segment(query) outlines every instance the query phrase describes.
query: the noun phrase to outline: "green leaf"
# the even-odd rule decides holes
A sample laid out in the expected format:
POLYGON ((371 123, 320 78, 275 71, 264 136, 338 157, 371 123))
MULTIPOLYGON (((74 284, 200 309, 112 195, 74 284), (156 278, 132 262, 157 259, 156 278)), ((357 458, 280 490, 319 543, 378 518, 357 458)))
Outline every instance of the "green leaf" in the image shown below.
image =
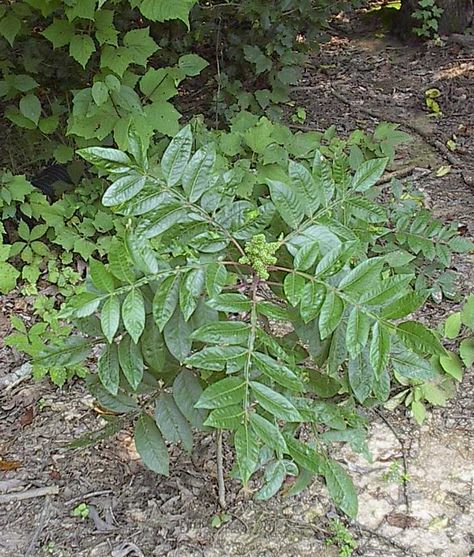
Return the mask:
POLYGON ((316 475, 320 475, 324 469, 325 459, 312 448, 305 444, 293 438, 293 436, 289 434, 285 434, 284 437, 288 449, 288 453, 300 467, 307 470, 316 475))
POLYGON ((153 238, 165 232, 171 228, 181 223, 192 222, 192 211, 184 207, 182 203, 171 203, 162 206, 152 213, 149 218, 141 220, 136 230, 137 234, 145 237, 146 238, 153 238))
POLYGON ((166 349, 163 337, 158 329, 151 320, 147 320, 144 332, 140 340, 142 355, 148 367, 155 372, 160 372, 167 371, 164 369, 166 358, 166 349))
POLYGON ((118 346, 118 357, 120 366, 128 382, 134 391, 137 389, 143 378, 144 366, 142 354, 139 346, 133 342, 131 338, 128 335, 123 338, 118 346))
POLYGON ((189 160, 191 153, 193 139, 191 129, 192 128, 188 125, 181 130, 173 139, 163 155, 161 163, 163 174, 166 180, 168 187, 172 187, 178 183, 183 175, 189 160))
POLYGON ((10 11, 6 16, 0 19, 0 35, 4 37, 12 48, 16 36, 17 36, 21 29, 21 21, 10 11))
POLYGON ((105 301, 102 307, 100 318, 102 330, 109 343, 112 343, 119 326, 120 320, 120 310, 121 306, 120 301, 117 296, 110 296, 105 301))
POLYGON ((88 388, 92 395, 97 399, 101 406, 114 412, 120 414, 134 412, 140 409, 137 402, 131 397, 121 393, 115 396, 111 394, 104 388, 95 374, 89 374, 86 378, 88 388))
POLYGON ((352 519, 356 518, 358 511, 358 504, 357 493, 350 477, 338 463, 330 459, 325 465, 324 474, 327 487, 330 495, 337 507, 352 519))
POLYGON ((390 353, 390 348, 391 344, 390 337, 390 332, 388 328, 380 323, 376 322, 374 325, 372 331, 372 337, 369 354, 370 363, 377 377, 379 377, 387 366, 390 353))
POLYGON ((372 389, 374 378, 374 373, 372 368, 367 360, 363 355, 360 354, 349 359, 348 370, 349 383, 358 401, 362 404, 369 396, 372 389))
POLYGON ((53 23, 46 28, 41 34, 47 38, 52 44, 54 49, 63 47, 69 44, 74 34, 74 27, 71 23, 64 19, 58 19, 54 18, 53 23))
POLYGON ((179 409, 192 426, 201 429, 207 414, 205 410, 196 408, 195 405, 202 394, 203 390, 198 380, 193 373, 187 370, 183 370, 175 379, 173 385, 173 397, 179 409))
POLYGON ((426 409, 422 402, 418 401, 413 401, 411 405, 411 408, 413 416, 416 421, 419 425, 422 425, 426 417, 426 409))
POLYGON ((277 383, 290 390, 301 392, 305 390, 304 384, 290 368, 278 362, 269 356, 265 354, 257 352, 252 353, 252 360, 258 370, 259 370, 265 375, 277 383))
POLYGON ((169 476, 169 455, 161 434, 153 419, 147 413, 142 413, 139 417, 135 427, 134 436, 136 448, 144 463, 151 470, 159 474, 169 476))
POLYGON ((101 81, 98 81, 93 84, 91 91, 92 97, 97 106, 100 106, 106 103, 109 99, 109 90, 105 83, 101 81))
POLYGON ((104 194, 102 200, 103 205, 107 207, 112 207, 128 201, 137 195, 144 187, 146 183, 146 177, 140 175, 132 171, 131 173, 114 181, 104 194))
POLYGON ((222 408, 219 408, 212 410, 203 425, 219 429, 226 429, 235 430, 240 426, 245 415, 245 411, 242 405, 235 405, 222 408))
POLYGON ((299 163, 290 160, 288 172, 294 187, 304 202, 306 215, 310 216, 317 210, 323 200, 319 199, 321 195, 312 176, 305 166, 299 163))
POLYGON ((395 372, 404 377, 417 380, 430 380, 436 378, 436 374, 430 363, 416 354, 407 350, 392 352, 391 357, 392 364, 395 372))
POLYGON ((474 362, 474 338, 472 337, 462 340, 460 344, 460 355, 465 366, 470 368, 474 362))
POLYGON ((319 318, 319 325, 321 341, 326 338, 336 329, 340 322, 344 311, 344 302, 333 290, 327 291, 327 293, 322 306, 319 318))
POLYGON ((357 170, 351 182, 351 189, 358 191, 363 192, 374 186, 384 173, 389 160, 388 158, 382 158, 380 159, 375 159, 369 160, 361 164, 357 170))
POLYGON ((306 271, 312 267, 315 263, 319 255, 320 255, 319 242, 312 242, 302 246, 297 252, 294 259, 294 265, 295 269, 302 271, 306 271))
POLYGON ((179 284, 179 278, 176 276, 169 276, 158 285, 155 293, 152 306, 154 320, 160 331, 162 331, 174 312, 178 304, 179 284))
POLYGON ((415 351, 423 354, 438 355, 446 355, 446 351, 435 334, 421 323, 414 321, 405 321, 397 326, 396 332, 398 336, 407 347, 415 351))
POLYGON ((461 311, 461 317, 462 323, 468 327, 472 331, 474 331, 474 296, 472 293, 468 298, 463 307, 461 311))
POLYGON ((192 345, 191 334, 192 329, 190 323, 185 321, 184 317, 181 311, 177 308, 171 318, 166 324, 163 331, 166 345, 171 354, 180 362, 184 361, 190 353, 192 345))
POLYGON ((348 318, 346 333, 346 341, 348 352, 353 358, 360 354, 367 344, 371 325, 371 319, 357 307, 354 307, 348 318))
POLYGON ((375 287, 380 280, 380 274, 384 265, 384 258, 380 257, 375 257, 364 261, 351 270, 340 282, 338 288, 344 292, 357 294, 359 295, 365 292, 369 289, 375 287))
POLYGON ((218 295, 207 302, 207 305, 215 310, 223 312, 243 313, 251 311, 252 303, 246 295, 235 293, 226 293, 218 295))
POLYGON ((125 328, 132 338, 135 343, 138 343, 145 326, 145 308, 143 296, 140 290, 134 287, 126 296, 122 304, 122 320, 125 328))
POLYGON ((96 49, 93 39, 89 36, 84 34, 85 35, 75 35, 71 38, 69 50, 70 56, 74 59, 85 69, 86 66, 92 54, 96 49))
POLYGON ((225 369, 227 365, 232 363, 232 361, 241 360, 247 353, 247 348, 236 346, 213 346, 211 347, 207 347, 187 358, 185 364, 202 370, 217 371, 221 371, 225 369))
POLYGON ((149 31, 149 27, 145 27, 143 28, 133 29, 125 34, 123 41, 127 53, 130 57, 132 62, 142 66, 146 66, 148 58, 158 49, 158 46, 150 36, 149 31))
POLYGON ((98 361, 98 375, 101 382, 105 389, 113 395, 118 395, 119 379, 119 366, 118 353, 116 343, 108 345, 98 361))
POLYGON ((377 286, 365 292, 359 299, 359 303, 374 306, 387 304, 404 296, 406 287, 413 279, 413 275, 408 274, 406 275, 399 275, 385 279, 377 286))
POLYGON ((193 77, 198 75, 210 64, 204 59, 196 54, 187 54, 180 57, 178 61, 178 66, 181 71, 187 76, 193 77))
POLYGON ((300 301, 303 293, 303 289, 305 285, 305 281, 303 277, 295 273, 287 274, 284 280, 284 292, 287 299, 292 306, 296 306, 300 301))
POLYGON ((387 319, 397 319, 405 317, 409 315, 421 307, 422 307, 428 296, 428 291, 417 291, 411 292, 389 304, 390 305, 385 306, 381 312, 381 317, 387 319))
POLYGON ((259 461, 259 451, 258 442, 255 434, 248 424, 244 423, 236 430, 234 437, 234 442, 236 453, 236 457, 241 479, 244 485, 247 486, 249 479, 256 469, 259 461))
POLYGON ((13 266, 6 262, 0 262, 0 293, 4 294, 8 293, 15 288, 17 280, 20 276, 21 273, 13 266))
POLYGON ((253 394, 259 405, 273 415, 278 419, 285 420, 291 422, 298 422, 302 421, 302 417, 296 408, 289 400, 279 393, 264 385, 255 381, 251 381, 250 383, 253 394))
POLYGON ((156 423, 165 439, 171 443, 176 444, 181 442, 184 448, 190 453, 193 445, 193 437, 191 427, 177 406, 171 394, 167 393, 161 393, 156 403, 154 415, 156 423))
POLYGON ((386 222, 387 218, 386 210, 380 205, 371 201, 365 197, 358 196, 347 199, 347 206, 350 208, 350 212, 356 217, 368 223, 381 223, 386 222))
POLYGON ((96 260, 91 258, 89 261, 89 272, 93 283, 96 288, 101 291, 110 293, 114 291, 115 285, 113 277, 106 268, 104 264, 96 260))
POLYGON ((139 8, 144 17, 152 21, 159 21, 161 22, 176 19, 180 19, 189 27, 188 19, 190 10, 197 0, 181 0, 178 2, 171 2, 168 0, 141 0, 139 8))
POLYGON ((33 94, 29 94, 21 98, 19 105, 20 110, 21 114, 38 126, 38 124, 41 114, 41 103, 37 96, 33 94))
POLYGON ((242 401, 244 397, 246 387, 246 383, 244 379, 237 377, 229 377, 212 384, 204 390, 194 408, 204 408, 208 409, 221 408, 234 405, 242 401))
POLYGON ((297 228, 303 219, 304 217, 304 203, 298 192, 288 185, 282 182, 273 180, 269 180, 267 181, 270 191, 271 198, 278 212, 282 218, 290 228, 297 228))
POLYGON ((308 323, 317 317, 320 313, 326 294, 326 287, 320 283, 310 282, 304 286, 300 302, 300 313, 302 318, 305 323, 308 323))
POLYGON ((123 282, 133 283, 135 279, 135 275, 127 251, 123 242, 114 238, 110 246, 108 255, 109 263, 109 269, 113 274, 116 277, 123 282))
POLYGON ((285 465, 282 461, 272 462, 266 469, 264 477, 265 481, 264 486, 260 489, 255 498, 258 500, 263 501, 270 499, 277 494, 280 489, 287 474, 287 471, 285 465))
POLYGON ((255 412, 250 415, 250 423, 255 433, 263 442, 266 445, 281 453, 287 453, 287 446, 284 438, 278 427, 270 422, 255 412))
POLYGON ((444 327, 444 332, 445 336, 449 339, 455 339, 459 334, 461 330, 462 325, 461 318, 461 312, 455 312, 448 317, 445 322, 444 327))
POLYGON ((206 324, 192 333, 191 338, 197 341, 216 344, 227 344, 236 345, 246 343, 250 330, 249 324, 238 321, 229 321, 227 322, 219 322, 206 324))
MULTIPOLYGON (((440 356, 440 364, 446 373, 458 381, 462 381, 463 371, 463 363, 458 355, 452 352, 448 352, 448 355, 444 356, 440 356)), ((462 352, 461 355, 462 358, 462 352)))
POLYGON ((208 145, 195 153, 186 167, 182 177, 182 183, 184 191, 192 204, 198 201, 205 191, 212 187, 213 170, 216 160, 216 154, 214 145, 208 145))
POLYGON ((224 265, 216 263, 212 263, 206 266, 205 280, 207 293, 208 293, 209 297, 213 298, 219 294, 226 283, 227 279, 227 271, 224 265))
POLYGON ((77 151, 77 154, 98 168, 114 173, 120 173, 127 172, 133 164, 133 162, 125 152, 116 149, 101 147, 89 147, 77 151))
POLYGON ((286 307, 267 301, 257 302, 257 312, 270 318, 276 320, 285 320, 287 321, 291 319, 291 315, 290 311, 286 307))

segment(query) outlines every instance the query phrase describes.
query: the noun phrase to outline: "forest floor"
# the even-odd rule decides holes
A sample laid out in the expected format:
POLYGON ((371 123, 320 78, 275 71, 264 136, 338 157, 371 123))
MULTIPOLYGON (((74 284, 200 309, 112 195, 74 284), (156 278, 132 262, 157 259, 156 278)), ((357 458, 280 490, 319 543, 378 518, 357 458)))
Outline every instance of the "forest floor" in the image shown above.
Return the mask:
MULTIPOLYGON (((329 522, 337 516, 321 483, 315 482, 305 493, 293 498, 277 498, 268 503, 255 503, 230 479, 227 484, 228 521, 218 529, 210 524, 219 511, 215 488, 214 441, 204 437, 192 459, 176 451, 170 478, 160 478, 143 468, 127 431, 90 448, 70 450, 64 446, 87 431, 100 429, 104 422, 82 382, 74 382, 59 390, 47 383, 27 380, 0 395, 0 557, 195 557, 247 556, 252 557, 337 557, 339 550, 325 541, 330 537, 329 522), (46 487, 49 495, 5 502, 4 497, 46 487), (83 520, 72 513, 81 502, 89 505, 89 517, 83 520)), ((356 128, 374 130, 380 113, 386 121, 398 121, 424 129, 424 137, 412 131, 413 141, 400 151, 394 167, 415 166, 408 177, 425 195, 426 203, 443 221, 459 221, 470 238, 474 236, 474 55, 454 45, 404 45, 362 22, 342 22, 331 41, 311 58, 300 86, 294 90, 294 102, 307 110, 305 126, 323 129, 334 124, 342 135, 356 128), (429 120, 424 109, 424 90, 438 87, 443 117, 429 120), (458 148, 449 162, 439 148, 455 135, 458 148), (452 170, 443 177, 436 177, 437 169, 450 164, 452 170)), ((346 525, 359 544, 353 556, 376 557, 466 557, 474 555, 474 374, 468 369, 455 397, 446 407, 434 410, 421 428, 414 425, 403 409, 374 418, 369 440, 372 464, 344 449, 335 455, 350 471, 361 495, 358 521, 346 525), (404 460, 408 470, 408 482, 392 473, 404 460)), ((24 362, 21 356, 3 345, 1 340, 9 333, 9 315, 28 315, 28 301, 12 294, 0 300, 0 379, 18 369, 24 362)), ((474 290, 474 257, 468 255, 454 259, 453 269, 459 273, 461 290, 474 290)), ((434 327, 456 304, 429 305, 422 317, 434 327)))

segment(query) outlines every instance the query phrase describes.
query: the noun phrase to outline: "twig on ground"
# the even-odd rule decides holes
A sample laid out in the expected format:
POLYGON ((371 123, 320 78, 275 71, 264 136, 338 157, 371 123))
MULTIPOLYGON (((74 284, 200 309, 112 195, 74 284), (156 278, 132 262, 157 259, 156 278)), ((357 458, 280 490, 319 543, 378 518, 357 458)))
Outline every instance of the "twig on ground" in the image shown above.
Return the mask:
POLYGON ((59 487, 55 485, 40 488, 36 488, 30 489, 26 491, 20 492, 16 492, 3 495, 0 495, 0 503, 8 503, 14 501, 19 501, 39 497, 50 495, 57 495, 59 492, 59 487))
POLYGON ((390 537, 384 535, 359 523, 360 522, 355 521, 354 523, 361 532, 365 532, 371 536, 379 539, 397 549, 404 552, 405 555, 412 557, 421 557, 412 550, 397 542, 390 537))
POLYGON ((64 505, 66 506, 70 506, 76 503, 85 501, 86 499, 90 499, 90 498, 104 495, 109 494, 113 491, 109 489, 105 490, 95 491, 78 496, 65 502, 64 505))
POLYGON ((24 557, 28 557, 34 554, 37 542, 39 537, 49 520, 50 513, 51 507, 51 503, 50 496, 46 496, 45 502, 40 516, 38 522, 38 524, 36 528, 32 538, 29 544, 24 557))
POLYGON ((18 480, 10 479, 12 480, 0 480, 0 492, 8 492, 13 491, 26 484, 25 483, 24 481, 18 480))
MULTIPOLYGON (((397 123, 401 126, 413 131, 423 138, 428 143, 433 147, 446 159, 454 166, 462 167, 463 163, 455 156, 450 151, 442 142, 432 137, 430 133, 425 131, 424 129, 417 125, 409 122, 404 119, 391 116, 390 120, 397 123)), ((343 95, 339 93, 333 88, 330 89, 333 96, 352 109, 354 109, 354 107, 361 112, 366 114, 371 117, 380 121, 387 120, 387 116, 364 106, 354 105, 354 103, 343 95)))
POLYGON ((325 130, 319 128, 314 126, 295 124, 289 124, 288 128, 293 129, 300 131, 309 132, 317 132, 324 133, 325 130))
POLYGON ((0 391, 6 392, 10 390, 22 382, 30 377, 32 369, 31 363, 27 362, 17 369, 16 369, 0 380, 0 391))
POLYGON ((396 170, 383 176, 377 183, 377 185, 382 185, 391 182, 392 179, 399 179, 404 178, 412 174, 417 165, 408 165, 408 166, 396 170))
POLYGON ((391 431, 397 440, 400 445, 402 453, 403 474, 402 483, 403 494, 406 508, 407 512, 410 513, 411 509, 407 486, 407 479, 409 474, 408 470, 408 466, 406 452, 405 442, 382 412, 374 408, 375 413, 378 415, 391 431))
POLYGON ((218 499, 220 507, 225 510, 227 506, 226 504, 225 493, 224 468, 223 470, 223 434, 222 430, 218 430, 216 438, 216 453, 217 471, 218 493, 218 499))

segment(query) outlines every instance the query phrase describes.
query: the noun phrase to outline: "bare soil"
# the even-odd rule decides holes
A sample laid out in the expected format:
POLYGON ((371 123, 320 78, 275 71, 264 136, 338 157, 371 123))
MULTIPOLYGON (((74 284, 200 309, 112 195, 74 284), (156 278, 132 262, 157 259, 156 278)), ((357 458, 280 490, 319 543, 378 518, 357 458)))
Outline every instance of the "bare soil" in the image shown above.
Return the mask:
MULTIPOLYGON (((218 511, 213 439, 204 437, 192 459, 176 451, 170 478, 160 478, 143 468, 127 431, 93 448, 70 450, 64 446, 87 431, 101 428, 104 421, 82 383, 75 381, 60 391, 47 383, 27 380, 0 395, 0 557, 127 557, 201 556, 298 557, 338 556, 337 548, 326 544, 329 520, 337 516, 321 484, 316 481, 306 493, 294 498, 278 498, 265 505, 253 502, 231 479, 227 484, 230 521, 217 530, 210 525, 218 511), (58 493, 4 503, 3 496, 43 487, 52 488, 58 493), (71 513, 81 503, 89 504, 90 516, 82 520, 71 513)), ((304 79, 294 93, 295 103, 306 108, 308 116, 305 127, 322 129, 334 124, 342 134, 357 128, 373 129, 379 121, 367 113, 367 109, 383 114, 384 119, 422 126, 425 136, 413 133, 414 141, 401 150, 393 166, 400 168, 412 164, 428 173, 415 170, 408 178, 425 192, 427 205, 442 219, 459 221, 474 238, 474 55, 458 46, 404 45, 359 21, 342 22, 330 42, 311 58, 304 79), (428 119, 423 105, 424 91, 432 86, 441 90, 442 119, 428 119), (454 137, 458 146, 454 165, 438 147, 454 137), (452 172, 437 178, 437 169, 450 164, 452 172)), ((374 417, 369 443, 375 459, 371 464, 345 449, 335 455, 349 468, 360 491, 360 514, 357 522, 347 525, 360 544, 354 555, 369 557, 429 556, 466 557, 474 554, 474 375, 468 370, 454 400, 445 408, 435 409, 425 425, 418 429, 403 412, 374 417), (386 479, 392 463, 405 458, 410 478, 406 485, 386 479)), ((1 339, 9 332, 9 315, 28 315, 28 303, 12 294, 0 300, 0 380, 23 365, 23 357, 2 345, 1 339)), ((473 255, 456 258, 452 268, 459 272, 461 288, 465 292, 474 288, 473 255)), ((422 317, 434 325, 456 305, 429 306, 422 317)), ((226 455, 227 471, 231 468, 232 456, 226 455)))

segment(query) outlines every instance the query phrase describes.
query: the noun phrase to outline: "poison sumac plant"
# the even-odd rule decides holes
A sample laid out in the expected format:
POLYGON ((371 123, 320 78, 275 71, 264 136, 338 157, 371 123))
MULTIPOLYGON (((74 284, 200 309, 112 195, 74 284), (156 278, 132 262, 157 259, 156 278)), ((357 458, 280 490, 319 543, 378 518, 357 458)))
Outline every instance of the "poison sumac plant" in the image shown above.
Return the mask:
MULTIPOLYGON (((263 483, 256 497, 266 499, 277 493, 287 475, 299 476, 299 487, 315 475, 322 476, 338 508, 353 518, 357 512, 357 496, 349 475, 327 452, 330 442, 348 442, 356 450, 367 454, 365 439, 366 421, 359 409, 388 401, 392 379, 432 381, 441 373, 433 362, 448 355, 435 332, 408 317, 424 303, 429 291, 413 288, 417 274, 392 263, 394 234, 388 254, 374 255, 374 248, 391 229, 386 204, 377 202, 378 182, 384 172, 388 158, 360 161, 352 173, 348 156, 339 150, 331 161, 317 149, 310 164, 289 160, 283 179, 266 178, 245 200, 238 196, 237 163, 231 165, 209 142, 193 153, 193 133, 188 125, 172 141, 157 164, 152 161, 138 138, 129 137, 129 152, 99 147, 82 149, 80 155, 110 177, 111 184, 103 196, 103 203, 128 220, 124 237, 112 240, 107 264, 91 259, 86 291, 70 299, 64 312, 84 333, 50 346, 41 359, 42 365, 75 364, 91 356, 92 346, 103 346, 96 372, 89 377, 90 388, 101 404, 135 421, 135 444, 146 465, 158 473, 169 474, 167 443, 180 443, 189 452, 193 445, 192 429, 230 430, 236 456, 236 472, 245 486, 259 472, 263 483)), ((414 235, 409 246, 416 249, 414 235)))

